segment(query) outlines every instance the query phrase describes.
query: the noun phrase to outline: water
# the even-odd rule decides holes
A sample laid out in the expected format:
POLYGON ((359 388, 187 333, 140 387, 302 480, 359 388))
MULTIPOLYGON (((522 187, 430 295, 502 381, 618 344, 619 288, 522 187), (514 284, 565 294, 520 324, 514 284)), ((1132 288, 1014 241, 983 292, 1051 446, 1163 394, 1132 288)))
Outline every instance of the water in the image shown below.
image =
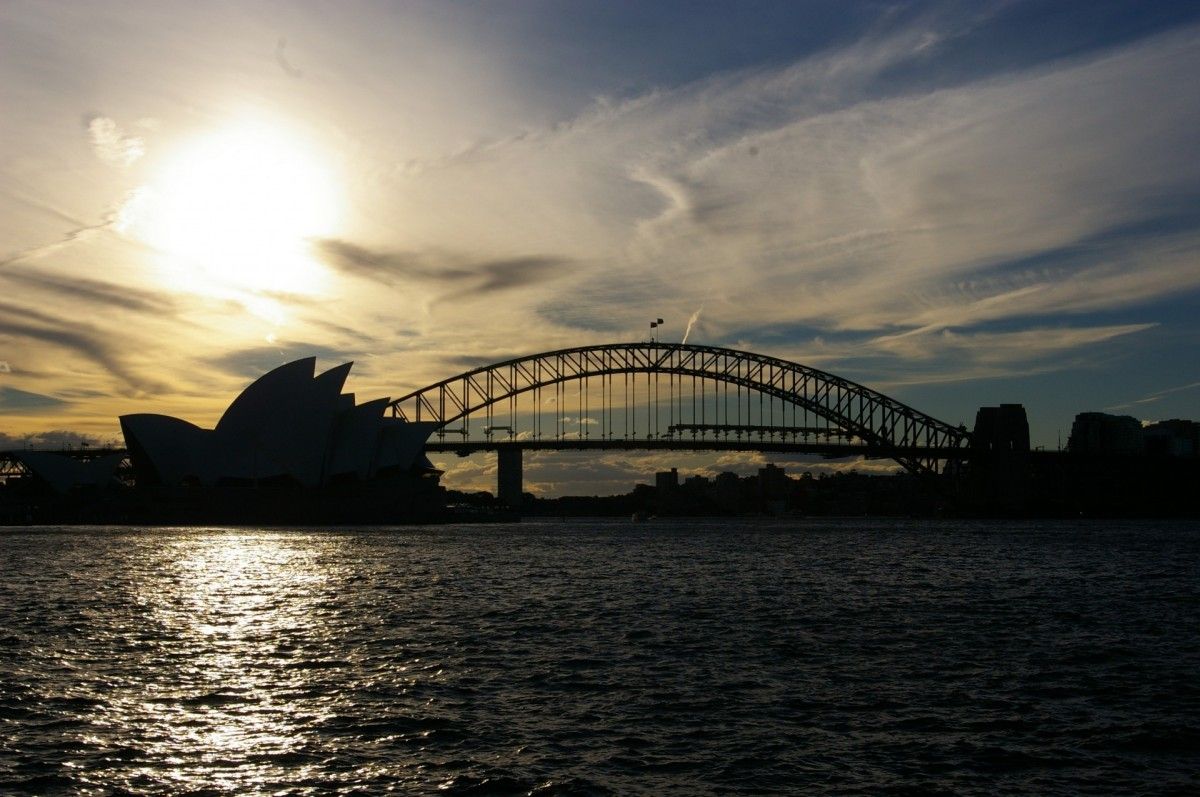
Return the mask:
POLYGON ((1194 793, 1200 782, 1200 524, 1020 524, 692 521, 642 524, 581 522, 425 529, 339 531, 30 529, 0 532, 0 792, 135 794, 358 793, 532 794, 917 793, 1194 793))

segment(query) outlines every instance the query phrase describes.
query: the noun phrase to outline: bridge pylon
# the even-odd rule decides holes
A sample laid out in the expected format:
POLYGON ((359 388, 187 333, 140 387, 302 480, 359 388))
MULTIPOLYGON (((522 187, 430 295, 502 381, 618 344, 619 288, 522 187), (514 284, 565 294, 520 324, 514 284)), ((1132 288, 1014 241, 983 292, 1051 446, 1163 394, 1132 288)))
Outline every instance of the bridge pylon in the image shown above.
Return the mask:
POLYGON ((523 485, 523 475, 522 448, 518 446, 507 446, 499 449, 497 453, 497 497, 502 504, 511 508, 520 508, 522 503, 523 485))

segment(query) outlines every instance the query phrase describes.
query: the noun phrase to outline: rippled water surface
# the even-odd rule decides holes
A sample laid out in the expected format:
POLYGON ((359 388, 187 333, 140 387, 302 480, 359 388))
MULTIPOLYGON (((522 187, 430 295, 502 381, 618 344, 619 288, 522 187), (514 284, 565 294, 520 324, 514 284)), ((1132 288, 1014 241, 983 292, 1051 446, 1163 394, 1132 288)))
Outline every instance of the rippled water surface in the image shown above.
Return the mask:
POLYGON ((561 794, 848 793, 1185 793, 1200 789, 1200 528, 1194 524, 756 523, 707 521, 639 524, 580 522, 402 530, 17 529, 0 534, 0 793, 336 793, 561 794))

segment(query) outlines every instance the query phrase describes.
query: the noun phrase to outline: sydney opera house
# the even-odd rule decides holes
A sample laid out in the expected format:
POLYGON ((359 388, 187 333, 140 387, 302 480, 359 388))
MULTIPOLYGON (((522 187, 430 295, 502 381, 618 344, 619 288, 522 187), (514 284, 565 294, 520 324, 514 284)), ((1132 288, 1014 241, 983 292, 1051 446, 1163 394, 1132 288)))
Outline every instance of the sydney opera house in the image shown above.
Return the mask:
MULTIPOLYGON (((257 522, 315 523, 398 522, 436 519, 444 503, 438 481, 440 475, 424 454, 424 445, 436 424, 408 422, 387 416, 388 397, 357 403, 355 394, 342 392, 352 364, 348 362, 316 375, 314 356, 285 364, 261 376, 232 401, 212 430, 178 418, 157 414, 132 414, 119 417, 135 488, 120 503, 138 519, 169 522, 257 522)), ((60 493, 110 483, 118 462, 109 456, 82 463, 49 453, 31 452, 22 464, 34 475, 60 493)))

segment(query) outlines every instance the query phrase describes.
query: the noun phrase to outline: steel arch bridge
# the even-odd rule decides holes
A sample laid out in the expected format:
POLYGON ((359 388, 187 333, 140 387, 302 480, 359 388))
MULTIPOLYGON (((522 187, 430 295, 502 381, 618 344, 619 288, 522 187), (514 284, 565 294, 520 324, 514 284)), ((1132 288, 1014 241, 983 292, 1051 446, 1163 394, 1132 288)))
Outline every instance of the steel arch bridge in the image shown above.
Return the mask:
POLYGON ((826 372, 775 357, 726 348, 651 341, 584 346, 530 355, 476 368, 395 399, 390 406, 394 417, 439 424, 439 433, 471 437, 471 419, 482 414, 487 447, 519 446, 553 448, 636 447, 697 448, 696 441, 725 435, 727 449, 738 447, 727 436, 801 440, 840 438, 842 455, 860 453, 893 459, 913 473, 937 473, 947 462, 967 457, 971 438, 964 428, 950 425, 869 388, 826 372), (530 425, 528 431, 516 432, 518 415, 530 425), (555 407, 550 424, 542 416, 547 404, 555 407), (578 409, 575 422, 563 412, 578 409), (572 394, 567 383, 579 383, 572 394), (531 405, 522 413, 521 400, 531 405), (506 441, 495 444, 498 432, 506 441))

